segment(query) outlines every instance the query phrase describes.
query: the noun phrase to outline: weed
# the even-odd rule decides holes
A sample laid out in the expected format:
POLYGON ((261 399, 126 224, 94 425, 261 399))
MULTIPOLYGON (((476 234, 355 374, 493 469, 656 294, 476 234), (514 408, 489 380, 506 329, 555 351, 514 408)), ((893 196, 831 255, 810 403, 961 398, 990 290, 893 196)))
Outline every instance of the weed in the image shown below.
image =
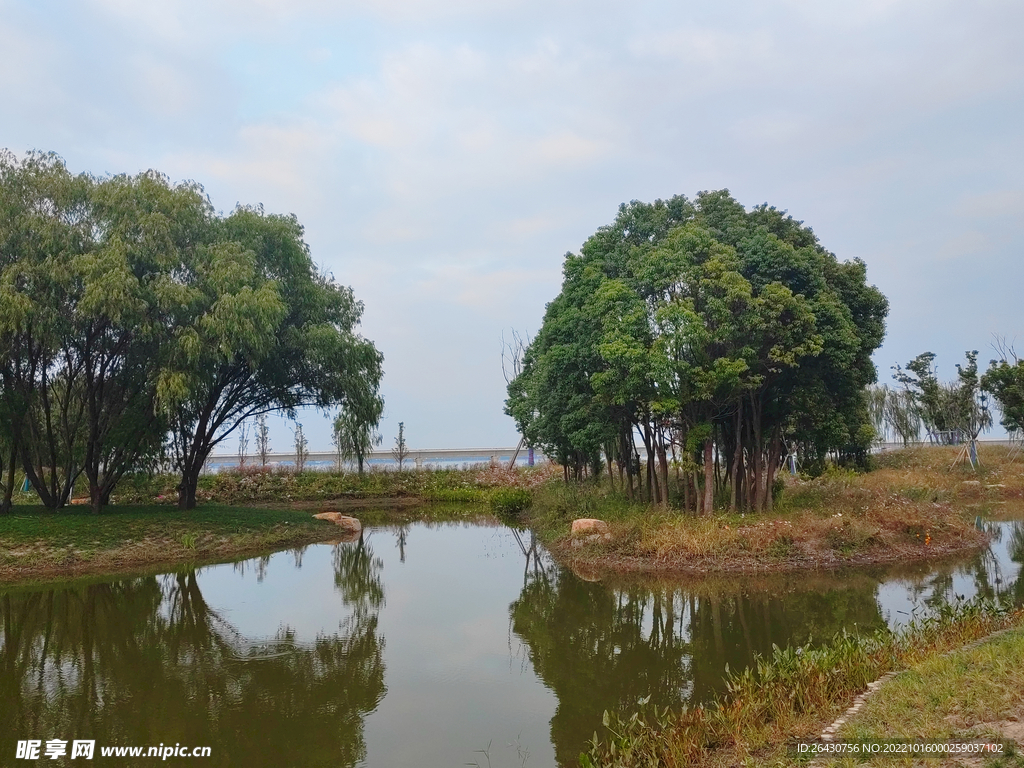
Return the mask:
POLYGON ((489 501, 491 508, 500 519, 514 521, 519 519, 520 515, 530 507, 533 499, 530 491, 520 488, 499 488, 492 491, 489 501))
POLYGON ((828 644, 783 648, 774 645, 771 656, 758 658, 751 667, 730 674, 725 694, 707 706, 685 707, 677 711, 657 710, 644 698, 631 714, 606 713, 604 737, 596 735, 579 762, 583 768, 649 768, 667 766, 736 764, 755 753, 759 765, 782 759, 786 742, 819 730, 871 681, 885 674, 936 656, 1004 627, 1019 625, 1024 618, 1020 611, 988 599, 953 603, 927 619, 915 621, 899 632, 880 630, 870 636, 840 632, 828 644))

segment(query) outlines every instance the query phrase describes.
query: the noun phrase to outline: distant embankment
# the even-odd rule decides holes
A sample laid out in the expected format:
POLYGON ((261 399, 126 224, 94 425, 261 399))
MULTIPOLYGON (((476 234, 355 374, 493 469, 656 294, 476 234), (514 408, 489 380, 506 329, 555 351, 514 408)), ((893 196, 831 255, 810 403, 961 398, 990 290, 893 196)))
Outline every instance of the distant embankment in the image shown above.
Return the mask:
MULTIPOLYGON (((901 442, 886 442, 876 444, 872 449, 875 453, 880 453, 895 450, 901 450, 905 448, 913 448, 928 447, 937 444, 926 441, 920 441, 916 442, 911 442, 906 445, 901 442)), ((1013 446, 1020 445, 1020 441, 1007 438, 993 438, 989 439, 980 439, 977 441, 979 446, 1004 446, 1008 447, 1013 446)))
MULTIPOLYGON (((512 447, 460 449, 430 449, 410 450, 404 463, 409 467, 460 467, 470 465, 487 464, 508 465, 517 449, 512 447)), ((307 455, 305 467, 310 470, 329 470, 337 468, 337 454, 332 451, 311 452, 307 455)), ((204 467, 205 474, 238 467, 240 462, 238 454, 214 454, 209 457, 204 467)), ((397 468, 397 462, 390 450, 372 451, 367 462, 370 467, 397 468)), ((267 465, 271 467, 294 467, 296 463, 296 453, 275 453, 268 454, 267 465)), ((906 447, 927 447, 931 444, 926 441, 905 445, 900 442, 877 443, 872 450, 877 453, 900 450, 906 447)), ((978 444, 984 446, 995 445, 1012 446, 1020 443, 1007 438, 980 439, 978 444)), ((515 461, 517 466, 527 466, 531 464, 529 448, 522 448, 515 461)), ((246 458, 246 466, 259 466, 261 462, 258 456, 249 454, 246 458)), ((541 463, 549 460, 536 449, 533 453, 533 463, 541 463)), ((637 446, 638 453, 644 461, 647 456, 643 446, 637 446)), ((349 461, 345 466, 355 466, 349 461)))
MULTIPOLYGON (((404 460, 405 467, 461 467, 466 465, 493 464, 508 466, 517 449, 513 447, 461 449, 430 449, 410 450, 404 460)), ((338 468, 337 454, 332 451, 322 452, 308 452, 305 463, 305 469, 326 471, 338 468)), ((205 474, 239 466, 241 458, 237 454, 214 454, 209 457, 204 466, 205 474)), ((370 467, 387 468, 397 468, 397 462, 390 450, 372 451, 367 462, 370 467)), ((297 461, 295 453, 275 453, 267 455, 267 467, 295 467, 297 461)), ((529 448, 522 448, 516 459, 517 466, 527 466, 531 464, 531 454, 529 448)), ((245 458, 245 466, 261 466, 260 457, 251 454, 245 458)), ((546 457, 538 451, 534 451, 532 462, 539 463, 547 461, 546 457)), ((347 468, 355 465, 351 462, 346 462, 347 468)))

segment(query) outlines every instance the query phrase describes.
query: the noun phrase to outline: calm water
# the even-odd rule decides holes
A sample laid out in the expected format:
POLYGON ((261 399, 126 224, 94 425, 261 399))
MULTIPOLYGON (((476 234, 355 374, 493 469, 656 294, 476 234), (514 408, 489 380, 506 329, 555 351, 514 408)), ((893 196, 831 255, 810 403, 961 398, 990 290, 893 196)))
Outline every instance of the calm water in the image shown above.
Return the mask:
MULTIPOLYGON (((720 689, 724 667, 741 668, 758 652, 811 638, 826 639, 839 630, 897 624, 956 595, 1010 591, 1024 599, 1024 581, 1017 578, 1024 551, 1024 523, 990 523, 997 539, 988 553, 956 564, 912 570, 665 583, 588 581, 552 564, 542 550, 505 528, 456 524, 367 529, 361 542, 317 545, 247 561, 161 575, 97 580, 65 586, 0 591, 0 765, 31 764, 14 758, 17 739, 95 739, 98 746, 181 744, 213 747, 205 766, 461 766, 526 767, 572 764, 607 709, 629 705, 650 693, 659 704, 704 701, 720 689)), ((129 766, 130 758, 101 758, 93 762, 129 766)), ((79 765, 81 760, 42 760, 45 765, 79 765)))

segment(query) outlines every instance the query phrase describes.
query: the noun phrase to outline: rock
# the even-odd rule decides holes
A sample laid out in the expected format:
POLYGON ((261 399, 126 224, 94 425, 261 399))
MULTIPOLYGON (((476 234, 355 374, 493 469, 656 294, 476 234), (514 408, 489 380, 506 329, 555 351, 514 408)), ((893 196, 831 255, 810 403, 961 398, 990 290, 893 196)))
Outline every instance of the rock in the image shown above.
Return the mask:
POLYGON ((572 536, 579 536, 591 534, 603 535, 607 538, 611 538, 609 529, 607 523, 601 520, 584 518, 582 519, 577 519, 572 522, 571 531, 572 536))
POLYGON ((314 514, 313 518, 331 521, 348 532, 354 534, 360 533, 362 528, 361 523, 358 519, 335 512, 330 511, 314 514))

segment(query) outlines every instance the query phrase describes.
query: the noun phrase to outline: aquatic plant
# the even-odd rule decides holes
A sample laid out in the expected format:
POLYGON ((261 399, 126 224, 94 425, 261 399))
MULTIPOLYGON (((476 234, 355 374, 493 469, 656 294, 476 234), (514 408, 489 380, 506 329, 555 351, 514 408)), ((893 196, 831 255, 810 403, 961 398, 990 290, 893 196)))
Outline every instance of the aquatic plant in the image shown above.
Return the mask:
POLYGON ((1009 626, 1021 625, 1024 611, 990 598, 950 603, 928 618, 916 620, 895 633, 885 628, 867 636, 841 631, 827 644, 780 648, 774 645, 771 656, 758 658, 752 666, 730 673, 725 694, 708 706, 684 707, 679 711, 659 710, 644 697, 632 713, 604 713, 605 735, 595 734, 586 752, 580 755, 581 768, 647 768, 697 765, 740 764, 745 757, 756 755, 756 764, 769 764, 784 754, 787 742, 812 735, 849 705, 850 701, 872 681, 889 672, 902 669, 1009 626))
POLYGON ((529 490, 518 488, 498 488, 492 492, 489 501, 491 508, 500 519, 515 520, 532 505, 532 495, 529 490))

